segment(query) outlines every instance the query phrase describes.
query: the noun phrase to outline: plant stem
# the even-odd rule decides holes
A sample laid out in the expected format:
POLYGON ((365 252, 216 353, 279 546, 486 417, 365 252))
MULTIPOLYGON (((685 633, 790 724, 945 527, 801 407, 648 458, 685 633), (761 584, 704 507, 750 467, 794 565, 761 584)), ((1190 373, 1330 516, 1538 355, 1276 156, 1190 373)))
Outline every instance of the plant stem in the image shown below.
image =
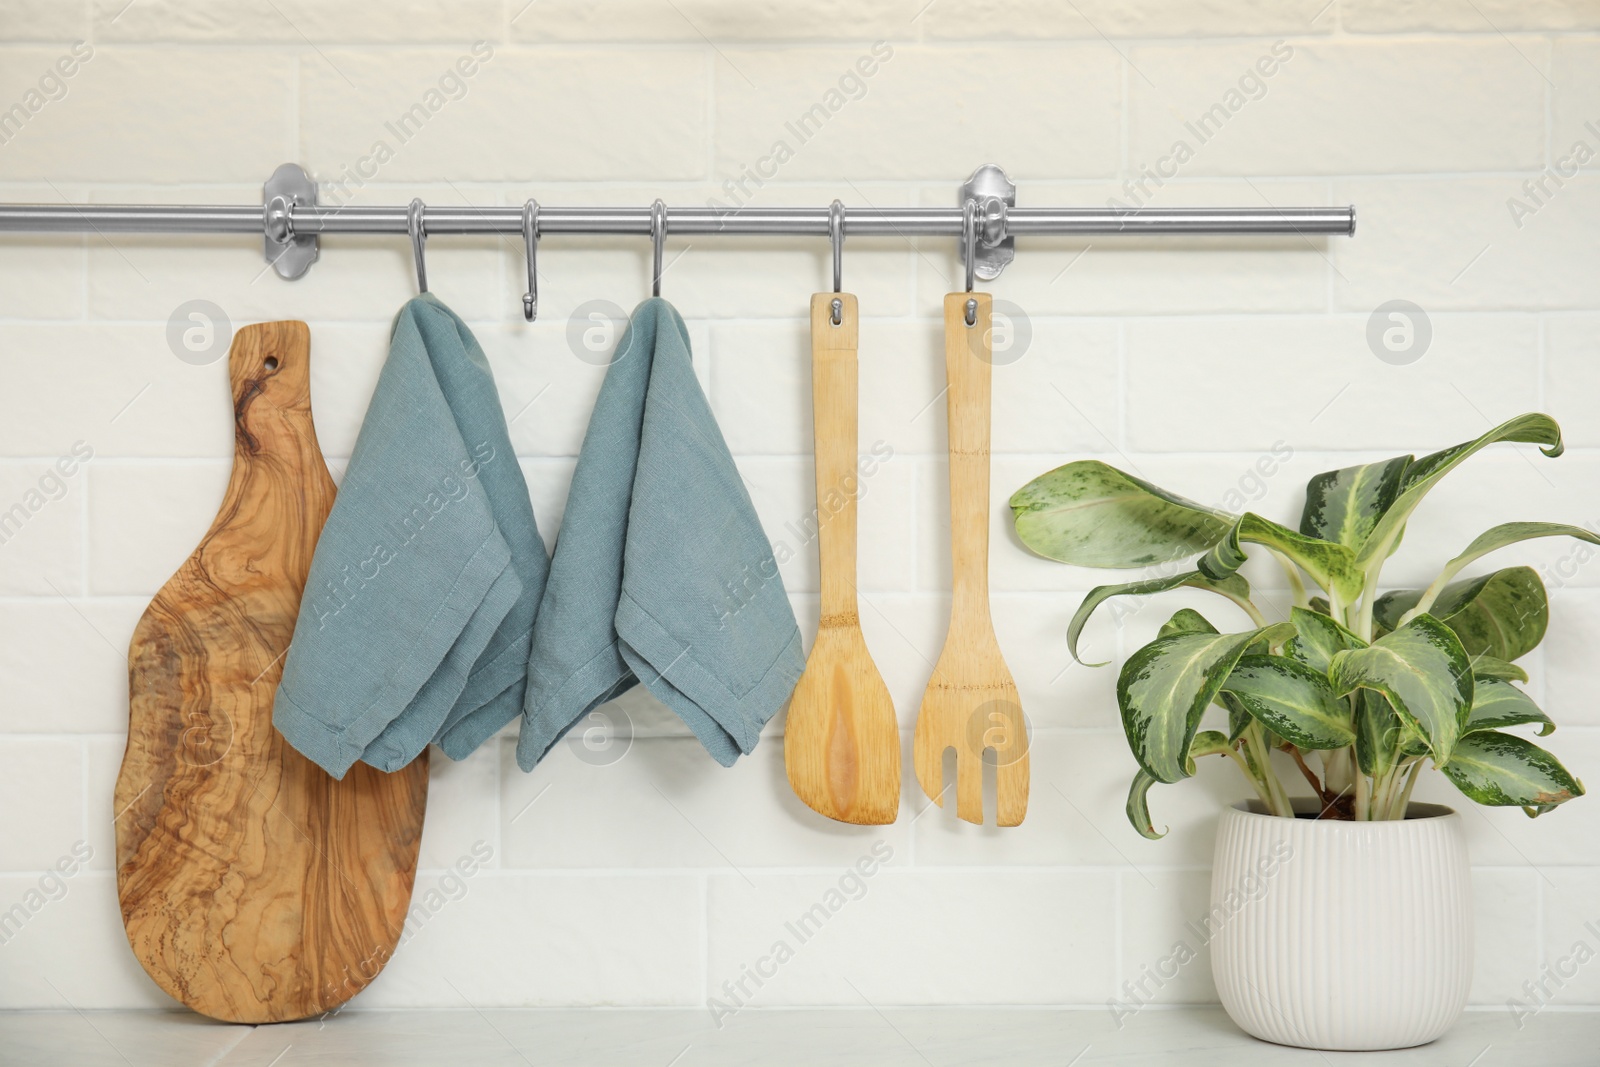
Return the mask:
POLYGON ((1251 783, 1256 790, 1259 798, 1269 812, 1274 810, 1271 794, 1264 781, 1254 772, 1249 763, 1240 753, 1230 746, 1225 754, 1234 762, 1241 772, 1251 783))
POLYGON ((1269 794, 1267 802, 1274 815, 1290 818, 1294 817, 1293 807, 1283 786, 1270 763, 1270 747, 1266 744, 1259 721, 1252 721, 1243 736, 1245 758, 1251 762, 1269 794))
POLYGON ((1322 803, 1328 803, 1328 791, 1324 789, 1323 784, 1304 760, 1303 755, 1298 747, 1291 746, 1288 750, 1292 758, 1305 778, 1311 785, 1322 803))
POLYGON ((1352 750, 1348 747, 1340 749, 1325 750, 1321 753, 1323 758, 1323 779, 1327 790, 1338 795, 1348 794, 1352 791, 1354 776, 1356 772, 1352 750))
POLYGON ((1358 770, 1354 777, 1354 817, 1356 821, 1370 821, 1370 809, 1369 794, 1372 787, 1371 781, 1366 774, 1362 773, 1358 770))
POLYGON ((1249 598, 1230 598, 1243 610, 1245 611, 1257 628, 1265 627, 1267 623, 1263 614, 1249 598))
POLYGON ((1371 643, 1373 630, 1373 616, 1381 567, 1381 560, 1374 560, 1366 578, 1355 623, 1351 628, 1363 641, 1371 643))
POLYGON ((1375 821, 1380 821, 1388 818, 1388 809, 1394 774, 1396 765, 1391 764, 1390 769, 1374 779, 1370 811, 1370 817, 1375 821))
POLYGON ((1403 625, 1416 616, 1429 611, 1440 593, 1461 568, 1447 565, 1436 578, 1424 591, 1415 605, 1402 615, 1397 625, 1403 625))
POLYGON ((1411 765, 1403 788, 1399 793, 1392 806, 1389 818, 1397 820, 1403 820, 1414 788, 1423 765, 1420 757, 1411 765))
POLYGON ((1275 550, 1269 550, 1284 571, 1294 598, 1295 605, 1303 608, 1307 607, 1309 603, 1304 584, 1301 578, 1299 568, 1283 554, 1275 550))
POLYGON ((1407 758, 1404 754, 1405 745, 1403 736, 1397 736, 1389 756, 1389 770, 1374 780, 1374 793, 1371 817, 1376 820, 1392 820, 1403 816, 1397 816, 1392 811, 1397 789, 1400 785, 1400 779, 1418 757, 1407 758))

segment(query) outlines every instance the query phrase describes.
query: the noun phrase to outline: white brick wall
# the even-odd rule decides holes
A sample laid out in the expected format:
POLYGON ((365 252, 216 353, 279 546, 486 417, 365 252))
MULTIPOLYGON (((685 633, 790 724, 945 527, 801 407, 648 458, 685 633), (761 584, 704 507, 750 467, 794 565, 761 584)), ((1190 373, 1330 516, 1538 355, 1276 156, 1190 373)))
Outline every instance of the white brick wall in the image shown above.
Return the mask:
MULTIPOLYGON (((1358 204, 1356 239, 1028 240, 994 292, 1030 316, 1032 347, 996 373, 993 578, 996 624, 1035 728, 1030 818, 1004 833, 929 810, 907 774, 901 822, 881 829, 826 824, 794 801, 781 770, 781 718, 756 754, 722 771, 658 705, 627 697, 636 740, 619 763, 594 767, 562 746, 530 777, 499 741, 460 765, 437 760, 417 894, 438 904, 361 1005, 703 1004, 744 973, 877 842, 893 856, 754 996, 754 1004, 1101 1003, 1165 954, 1203 904, 1215 810, 1241 788, 1220 766, 1155 798, 1166 841, 1139 840, 1121 814, 1131 763, 1114 717, 1113 672, 1068 665, 1063 630, 1081 592, 1104 578, 1026 556, 1009 531, 1002 502, 1019 483, 1068 458, 1098 455, 1202 500, 1243 488, 1266 515, 1294 519, 1304 478, 1324 468, 1465 439, 1507 414, 1542 407, 1564 421, 1572 448, 1555 464, 1505 452, 1473 460, 1413 522, 1392 577, 1412 581, 1491 522, 1533 518, 1600 522, 1600 192, 1590 163, 1514 218, 1506 202, 1600 128, 1600 7, 1577 0, 1219 0, 741 3, 724 0, 421 0, 375 3, 0 0, 0 110, 11 106, 80 38, 94 53, 0 153, 0 201, 250 202, 278 162, 296 160, 339 182, 478 39, 494 52, 394 158, 336 194, 353 202, 705 202, 788 139, 794 156, 743 195, 755 203, 945 204, 976 163, 1005 164, 1030 204, 1358 204), (1393 297, 1418 301, 1432 317, 1433 346, 1419 363, 1391 367, 1365 348, 1367 315, 1393 297), (852 97, 803 145, 784 125, 839 88, 852 97), (463 889, 440 878, 480 840, 494 857, 463 889), (1279 441, 1294 455, 1259 487, 1246 472, 1279 441), (1240 104, 1201 141, 1188 128, 1233 91, 1240 104), (893 48, 858 85, 839 81, 880 39, 893 48)), ((214 300, 236 323, 300 316, 313 327, 315 415, 334 470, 342 469, 381 363, 389 319, 414 285, 404 240, 332 238, 308 278, 289 285, 262 270, 259 240, 88 236, 0 240, 0 505, 19 499, 55 457, 86 441, 95 458, 0 551, 0 909, 14 904, 80 839, 95 855, 0 951, 0 1007, 158 1006, 166 1002, 129 956, 117 922, 109 811, 126 707, 125 648, 137 614, 209 523, 225 478, 231 440, 222 362, 192 367, 166 348, 167 317, 187 299, 214 300)), ((948 609, 939 298, 960 274, 949 241, 849 241, 845 281, 862 298, 862 442, 893 446, 861 507, 863 623, 908 735, 948 609)), ((828 283, 827 251, 818 241, 672 241, 665 290, 689 320, 704 383, 773 538, 811 509, 806 297, 828 283)), ((471 321, 493 361, 544 534, 553 537, 600 371, 568 348, 568 318, 594 298, 629 307, 648 290, 644 241, 548 239, 542 247, 541 322, 520 322, 521 250, 514 241, 438 239, 428 248, 435 291, 471 321)), ((1475 1001, 1502 1005, 1600 919, 1600 802, 1589 798, 1531 824, 1517 811, 1469 812, 1480 924, 1475 1001)), ((1592 707, 1600 566, 1563 567, 1569 546, 1537 544, 1519 555, 1552 569, 1553 636, 1532 659, 1535 691, 1563 726, 1552 745, 1578 774, 1600 784, 1600 713, 1592 707)), ((1115 658, 1145 639, 1182 599, 1089 630, 1088 653, 1115 658)), ((802 550, 784 571, 805 631, 815 626, 816 562, 802 550)), ((1159 991, 1162 1004, 1214 997, 1203 957, 1159 991)), ((1599 969, 1560 991, 1562 1005, 1600 1004, 1599 969)))

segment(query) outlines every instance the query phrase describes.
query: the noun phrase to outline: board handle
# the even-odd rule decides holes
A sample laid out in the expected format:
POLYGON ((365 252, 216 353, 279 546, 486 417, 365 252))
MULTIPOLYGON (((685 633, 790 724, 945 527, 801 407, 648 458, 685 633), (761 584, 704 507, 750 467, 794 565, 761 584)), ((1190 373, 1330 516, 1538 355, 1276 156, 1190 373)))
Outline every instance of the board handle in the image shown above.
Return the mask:
POLYGON ((309 422, 311 415, 310 378, 309 372, 310 334, 306 323, 294 319, 246 325, 235 334, 229 353, 229 373, 234 405, 236 428, 240 443, 260 435, 251 431, 251 424, 265 415, 264 409, 275 409, 274 418, 284 415, 309 422))

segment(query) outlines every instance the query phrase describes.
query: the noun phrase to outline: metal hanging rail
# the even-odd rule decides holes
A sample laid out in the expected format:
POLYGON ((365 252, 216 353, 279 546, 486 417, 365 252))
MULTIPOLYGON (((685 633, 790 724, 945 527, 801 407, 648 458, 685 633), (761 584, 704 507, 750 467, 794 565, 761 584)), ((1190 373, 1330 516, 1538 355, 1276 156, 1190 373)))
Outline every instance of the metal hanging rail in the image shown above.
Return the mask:
POLYGON ((1355 231, 1355 207, 1147 208, 1016 207, 1016 187, 996 165, 984 164, 962 185, 954 207, 794 207, 668 207, 661 202, 641 207, 565 207, 536 204, 478 207, 411 205, 338 207, 318 204, 316 183, 296 164, 283 164, 265 183, 262 205, 81 205, 0 204, 0 233, 38 232, 262 234, 265 259, 285 278, 301 277, 318 257, 321 234, 410 234, 423 287, 421 248, 424 238, 439 235, 495 234, 529 241, 530 291, 533 286, 533 246, 540 237, 555 235, 650 235, 658 251, 665 235, 819 236, 841 241, 843 236, 938 236, 958 238, 958 252, 980 279, 994 279, 1013 258, 1016 237, 1064 236, 1239 235, 1349 236, 1355 231), (974 204, 973 253, 967 254, 967 204, 974 204))
MULTIPOLYGON (((1281 208, 1007 208, 1004 231, 1011 236, 1268 234, 1351 235, 1354 229, 1353 207, 1281 208)), ((260 205, 76 205, 0 204, 0 232, 207 233, 263 233, 265 212, 260 205)), ((829 236, 829 207, 747 207, 725 212, 710 207, 667 207, 667 226, 674 235, 829 236)), ((845 228, 851 236, 962 236, 963 214, 961 207, 845 207, 845 228)), ((341 207, 296 204, 289 213, 292 234, 407 234, 408 206, 341 207)), ((565 207, 540 204, 540 234, 651 235, 651 207, 565 207)), ((520 235, 523 206, 451 207, 427 205, 424 218, 428 236, 475 234, 520 235)))

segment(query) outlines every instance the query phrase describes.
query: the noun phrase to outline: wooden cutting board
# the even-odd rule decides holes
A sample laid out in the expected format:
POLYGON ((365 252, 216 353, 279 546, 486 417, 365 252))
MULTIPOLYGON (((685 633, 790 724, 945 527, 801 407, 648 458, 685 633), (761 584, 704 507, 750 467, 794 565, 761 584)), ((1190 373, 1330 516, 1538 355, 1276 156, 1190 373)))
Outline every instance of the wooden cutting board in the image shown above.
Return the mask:
POLYGON ((316 542, 336 494, 313 430, 308 370, 310 333, 303 322, 275 322, 244 327, 228 355, 237 436, 233 470, 219 513, 197 549, 149 604, 130 644, 130 735, 114 793, 118 888, 127 937, 142 966, 167 993, 201 1014, 240 1024, 295 1020, 332 1010, 366 986, 388 960, 400 938, 417 864, 427 787, 427 755, 392 775, 358 763, 338 781, 290 747, 271 725, 272 704, 316 542))

